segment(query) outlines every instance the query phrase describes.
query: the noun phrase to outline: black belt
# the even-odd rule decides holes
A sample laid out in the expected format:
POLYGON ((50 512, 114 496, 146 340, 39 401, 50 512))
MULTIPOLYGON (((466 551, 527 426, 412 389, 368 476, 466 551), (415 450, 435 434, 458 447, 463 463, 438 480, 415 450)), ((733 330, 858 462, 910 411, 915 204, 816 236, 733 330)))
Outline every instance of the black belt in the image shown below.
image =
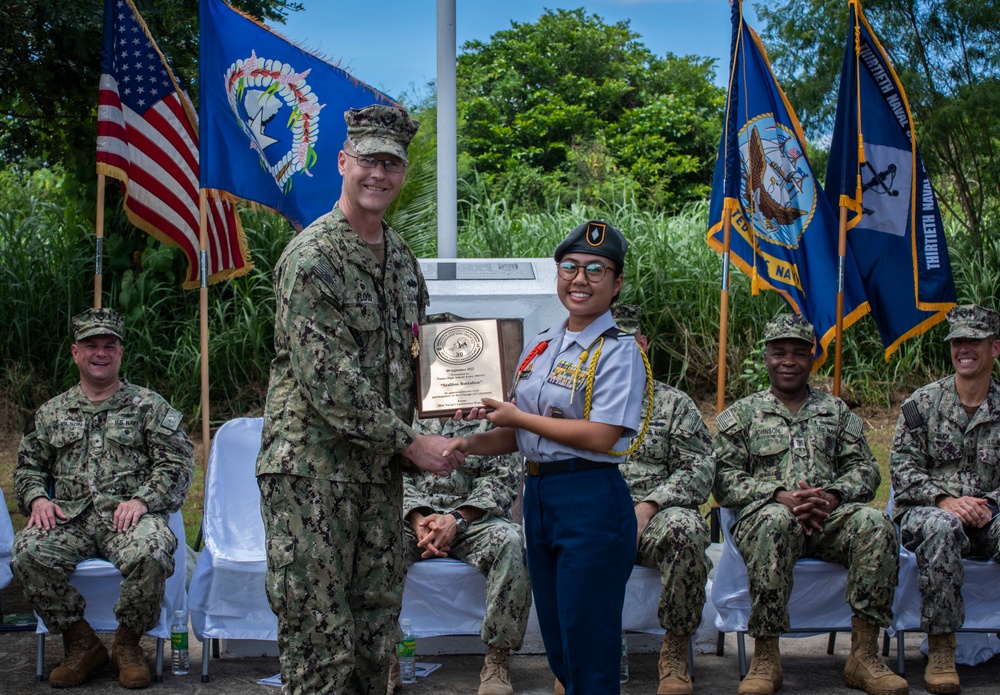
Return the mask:
POLYGON ((603 468, 616 465, 612 463, 592 461, 580 458, 569 459, 546 462, 527 461, 527 475, 540 475, 562 473, 566 473, 603 468))

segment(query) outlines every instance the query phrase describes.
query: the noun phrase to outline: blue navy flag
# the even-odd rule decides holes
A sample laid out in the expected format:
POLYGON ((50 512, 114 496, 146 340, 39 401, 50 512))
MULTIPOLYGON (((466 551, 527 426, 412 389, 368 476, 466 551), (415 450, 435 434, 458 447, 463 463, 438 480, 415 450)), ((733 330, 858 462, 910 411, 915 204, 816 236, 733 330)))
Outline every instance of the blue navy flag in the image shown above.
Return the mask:
POLYGON ((851 0, 848 37, 840 83, 839 98, 827 172, 827 196, 833 206, 849 207, 848 244, 853 251, 873 317, 879 329, 887 360, 903 341, 941 322, 956 298, 945 235, 935 194, 916 147, 912 119, 904 90, 856 0, 851 0))
POLYGON ((336 67, 294 45, 219 0, 200 0, 200 58, 201 187, 219 189, 273 208, 300 230, 333 208, 340 195, 342 180, 338 168, 338 154, 347 135, 343 112, 377 103, 397 105, 393 100, 336 67))
MULTIPOLYGON (((727 215, 732 220, 731 254, 734 264, 751 277, 754 294, 761 288, 777 290, 796 313, 802 313, 814 326, 819 341, 816 368, 826 359, 828 345, 835 338, 838 283, 838 223, 807 159, 803 131, 781 88, 777 85, 765 51, 756 33, 743 20, 740 3, 735 1, 732 9, 733 36, 726 116, 714 176, 710 208, 708 242, 715 251, 723 252, 723 221, 727 215)), ((847 328, 868 311, 863 288, 850 252, 845 260, 844 324, 847 328)))

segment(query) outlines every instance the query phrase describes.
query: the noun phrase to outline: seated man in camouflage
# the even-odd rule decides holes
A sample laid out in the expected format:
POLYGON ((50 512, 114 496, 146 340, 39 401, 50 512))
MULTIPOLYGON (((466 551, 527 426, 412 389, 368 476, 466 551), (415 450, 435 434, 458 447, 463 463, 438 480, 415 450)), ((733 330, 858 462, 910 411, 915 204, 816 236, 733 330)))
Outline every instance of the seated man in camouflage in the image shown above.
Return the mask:
POLYGON ((747 566, 751 609, 747 632, 755 639, 755 651, 748 674, 739 687, 739 693, 769 695, 783 685, 777 637, 790 629, 787 605, 791 592, 795 561, 804 556, 842 564, 848 569, 847 601, 853 609, 851 647, 843 677, 849 687, 880 695, 906 695, 908 684, 885 665, 878 651, 879 628, 889 627, 898 572, 898 542, 895 528, 884 512, 864 504, 873 499, 880 481, 879 468, 864 437, 862 421, 840 399, 813 390, 807 385, 814 360, 815 336, 813 327, 801 316, 784 314, 766 324, 764 358, 771 388, 740 400, 718 416, 715 448, 717 471, 713 492, 720 505, 740 508, 732 536, 747 566))
POLYGON ((921 629, 928 634, 929 659, 925 672, 925 688, 932 693, 959 693, 960 683, 955 664, 955 632, 964 624, 965 608, 961 591, 964 576, 961 558, 974 554, 1000 561, 1000 380, 992 376, 994 364, 1000 353, 1000 314, 972 304, 953 308, 946 314, 952 331, 948 335, 955 374, 916 390, 902 406, 889 458, 895 498, 893 514, 899 525, 903 545, 916 555, 921 597, 921 629))
MULTIPOLYGON (((638 523, 637 563, 661 571, 662 583, 658 613, 659 623, 666 631, 659 661, 660 684, 656 695, 685 695, 693 692, 687 665, 687 643, 701 622, 709 566, 706 551, 710 542, 710 529, 698 509, 708 499, 715 470, 711 436, 694 402, 682 391, 660 382, 654 382, 653 414, 647 433, 638 450, 620 467, 631 491, 638 523)), ((640 330, 641 307, 618 304, 611 309, 619 328, 634 334, 644 351, 649 343, 640 330)))
MULTIPOLYGON (((435 557, 452 557, 473 566, 486 577, 486 612, 479 635, 488 648, 477 695, 512 695, 509 672, 509 651, 521 647, 526 630, 531 600, 522 529, 511 517, 511 509, 518 492, 520 465, 517 455, 493 457, 467 457, 464 465, 445 477, 439 477, 414 467, 404 470, 404 526, 408 563, 435 557)), ((466 422, 443 418, 414 421, 417 433, 451 436, 467 436, 490 426, 487 420, 466 422)), ((389 693, 399 686, 398 661, 393 661, 389 693)))
POLYGON ((11 563, 29 603, 53 633, 64 634, 69 644, 66 659, 49 674, 51 686, 61 688, 82 684, 93 670, 108 664, 108 652, 84 618, 85 600, 67 580, 78 562, 90 557, 104 557, 120 570, 123 577, 115 613, 119 623, 110 656, 118 669, 120 685, 127 688, 146 687, 151 681, 140 643, 141 636, 157 625, 167 580, 174 570, 173 554, 179 542, 168 525, 168 514, 181 508, 194 474, 193 445, 181 427, 181 415, 158 394, 120 379, 123 325, 122 315, 107 309, 91 309, 73 318, 72 356, 79 370, 81 383, 42 405, 27 422, 14 475, 14 488, 19 508, 30 520, 15 539, 11 563))

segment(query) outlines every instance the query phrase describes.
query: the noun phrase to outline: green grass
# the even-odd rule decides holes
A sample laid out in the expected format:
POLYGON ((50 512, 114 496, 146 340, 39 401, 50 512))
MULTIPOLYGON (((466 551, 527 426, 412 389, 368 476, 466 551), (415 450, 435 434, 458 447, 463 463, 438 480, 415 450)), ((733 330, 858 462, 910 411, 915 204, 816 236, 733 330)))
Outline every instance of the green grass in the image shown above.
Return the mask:
MULTIPOLYGON (((586 219, 603 218, 624 231, 630 242, 622 301, 642 304, 654 376, 713 404, 717 379, 721 258, 706 245, 708 201, 691 203, 676 214, 641 208, 625 196, 597 205, 554 199, 549 209, 531 211, 474 181, 460 182, 459 254, 465 257, 548 257, 566 233, 586 219)), ((19 430, 24 417, 44 401, 72 385, 78 379, 69 352, 70 317, 92 305, 94 255, 93 200, 81 201, 58 170, 23 171, 0 167, 0 324, 0 428, 19 430)), ((199 292, 180 289, 186 262, 178 250, 163 246, 129 225, 113 190, 106 208, 103 304, 127 314, 123 376, 160 393, 184 414, 188 433, 200 433, 199 292)), ((235 416, 261 414, 273 352, 273 267, 293 231, 279 216, 262 210, 245 209, 241 212, 255 266, 249 275, 209 287, 210 419, 214 427, 235 416)), ((901 396, 951 371, 943 325, 905 343, 887 364, 874 322, 867 316, 845 333, 843 391, 852 403, 891 414, 901 396)), ((727 403, 767 385, 761 362, 761 333, 766 320, 787 308, 775 292, 751 295, 749 279, 735 268, 731 271, 726 390, 727 403)), ((983 247, 969 250, 957 225, 946 221, 958 299, 998 308, 997 285, 1000 274, 1000 232, 989 228, 983 247)), ((434 168, 428 161, 414 163, 406 189, 389 217, 422 257, 436 253, 436 207, 433 201, 434 168)), ((200 521, 202 473, 184 511, 190 529, 200 521)), ((834 365, 830 359, 813 381, 829 383, 834 365)))

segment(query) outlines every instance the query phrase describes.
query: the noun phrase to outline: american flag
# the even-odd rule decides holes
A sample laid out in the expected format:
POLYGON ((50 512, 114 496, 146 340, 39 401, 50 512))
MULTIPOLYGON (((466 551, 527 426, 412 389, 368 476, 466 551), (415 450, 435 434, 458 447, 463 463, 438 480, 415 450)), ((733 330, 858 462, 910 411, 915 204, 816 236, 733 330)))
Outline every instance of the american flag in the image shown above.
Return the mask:
MULTIPOLYGON (((124 207, 131 222, 164 243, 180 246, 189 261, 184 288, 199 287, 199 145, 197 116, 131 0, 106 0, 104 38, 98 112, 97 171, 120 181, 125 195, 124 207)), ((208 279, 209 283, 245 274, 253 267, 240 220, 231 202, 214 195, 208 197, 208 279)))

